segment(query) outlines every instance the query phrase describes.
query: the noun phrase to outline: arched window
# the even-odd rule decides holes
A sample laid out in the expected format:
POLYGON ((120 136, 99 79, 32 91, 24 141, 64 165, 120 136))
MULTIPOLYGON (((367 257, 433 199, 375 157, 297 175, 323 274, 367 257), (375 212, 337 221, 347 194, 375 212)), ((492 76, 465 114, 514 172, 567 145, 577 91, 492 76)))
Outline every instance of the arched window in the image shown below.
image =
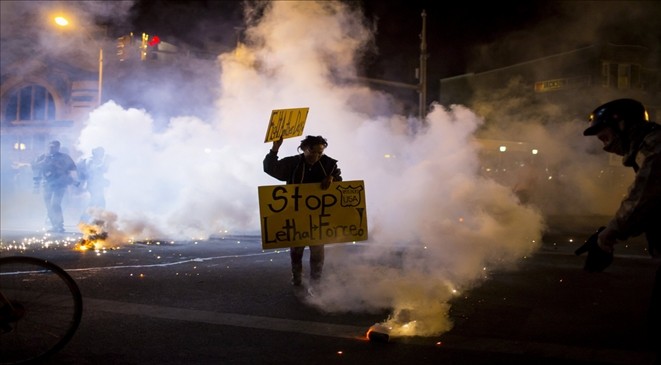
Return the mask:
POLYGON ((20 88, 8 96, 5 112, 5 121, 10 122, 46 122, 55 120, 55 104, 52 95, 43 86, 37 85, 30 85, 20 88))

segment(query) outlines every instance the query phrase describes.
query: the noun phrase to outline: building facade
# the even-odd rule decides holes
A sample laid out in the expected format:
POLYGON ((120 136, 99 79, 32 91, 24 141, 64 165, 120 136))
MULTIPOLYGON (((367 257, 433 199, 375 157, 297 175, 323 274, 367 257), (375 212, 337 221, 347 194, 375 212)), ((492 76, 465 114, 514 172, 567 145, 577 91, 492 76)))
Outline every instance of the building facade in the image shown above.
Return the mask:
MULTIPOLYGON (((63 53, 39 51, 34 47, 2 48, 0 74, 0 153, 3 192, 12 191, 28 186, 32 176, 31 163, 38 155, 45 152, 49 141, 56 139, 61 141, 64 150, 72 152, 76 139, 92 111, 104 102, 122 93, 117 92, 123 81, 120 75, 125 75, 127 69, 138 69, 144 64, 167 63, 178 57, 178 49, 173 45, 143 33, 137 37, 131 34, 119 38, 114 44, 100 41, 86 47, 63 53)), ((2 39, 9 43, 14 39, 2 39)), ((74 159, 79 157, 72 153, 74 159)))
POLYGON ((563 118, 574 117, 584 121, 588 112, 598 105, 617 98, 627 97, 639 100, 645 104, 652 120, 657 120, 661 112, 661 78, 659 74, 660 56, 658 51, 640 45, 621 45, 607 43, 588 46, 574 50, 492 70, 461 75, 440 80, 439 101, 444 105, 459 104, 475 107, 481 103, 488 102, 491 96, 513 85, 513 79, 516 86, 515 95, 527 97, 531 102, 541 105, 556 105, 565 111, 563 118))
POLYGON ((500 68, 461 75, 440 80, 440 100, 442 105, 458 104, 468 106, 484 119, 484 123, 477 132, 480 149, 481 172, 511 188, 521 199, 542 207, 546 214, 587 214, 612 211, 619 201, 617 191, 624 193, 631 180, 631 171, 623 167, 619 156, 603 153, 595 140, 587 140, 581 133, 587 125, 589 113, 602 103, 621 98, 631 98, 639 100, 646 106, 650 119, 658 122, 661 115, 661 80, 659 72, 659 52, 646 47, 635 45, 620 45, 607 43, 588 46, 570 51, 500 68), (557 197, 577 196, 575 200, 568 202, 557 197), (594 207, 596 201, 603 202, 603 207, 594 207), (578 186, 584 186, 585 190, 579 191, 578 186))

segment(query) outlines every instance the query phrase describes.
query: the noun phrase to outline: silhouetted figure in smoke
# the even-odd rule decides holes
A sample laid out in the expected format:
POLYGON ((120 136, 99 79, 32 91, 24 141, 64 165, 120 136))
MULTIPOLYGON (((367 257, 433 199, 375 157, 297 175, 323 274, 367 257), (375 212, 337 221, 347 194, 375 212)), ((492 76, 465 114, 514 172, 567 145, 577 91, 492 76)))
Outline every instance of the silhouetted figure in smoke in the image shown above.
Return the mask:
POLYGON ((78 163, 78 175, 81 182, 81 186, 89 193, 89 200, 86 209, 80 220, 87 223, 91 223, 90 209, 99 208, 103 209, 106 205, 105 194, 105 188, 109 185, 109 181, 106 179, 105 174, 108 169, 108 160, 105 154, 105 149, 102 147, 97 147, 92 150, 92 156, 82 160, 78 163))
MULTIPOLYGON (((600 106, 590 115, 590 125, 583 133, 587 136, 596 136, 603 144, 603 149, 608 152, 623 156, 623 165, 632 168, 635 172, 635 178, 615 215, 598 235, 597 239, 598 247, 611 254, 617 241, 644 234, 647 240, 650 254, 654 257, 661 255, 661 125, 648 121, 648 115, 644 107, 640 102, 630 99, 618 99, 600 106)), ((650 324, 652 344, 657 353, 657 364, 661 362, 661 266, 657 269, 650 310, 650 324)))
POLYGON ((67 154, 60 152, 60 142, 55 140, 49 143, 48 148, 48 152, 38 157, 32 164, 35 193, 39 191, 40 186, 43 181, 43 196, 49 220, 51 224, 50 232, 64 232, 64 223, 61 203, 69 185, 76 183, 77 185, 76 176, 77 167, 71 157, 67 154))
MULTIPOLYGON (((281 181, 285 181, 289 184, 312 183, 321 183, 322 189, 327 189, 333 181, 342 181, 341 173, 336 160, 324 154, 325 149, 328 145, 327 141, 321 136, 308 136, 300 142, 298 149, 302 154, 285 157, 279 160, 277 154, 283 140, 274 141, 271 150, 265 157, 263 163, 264 171, 271 176, 281 181)), ((324 263, 324 245, 309 246, 310 252, 310 277, 313 284, 318 283, 321 277, 324 263)), ((290 252, 292 272, 292 284, 298 287, 302 286, 302 260, 305 246, 291 247, 290 252)))

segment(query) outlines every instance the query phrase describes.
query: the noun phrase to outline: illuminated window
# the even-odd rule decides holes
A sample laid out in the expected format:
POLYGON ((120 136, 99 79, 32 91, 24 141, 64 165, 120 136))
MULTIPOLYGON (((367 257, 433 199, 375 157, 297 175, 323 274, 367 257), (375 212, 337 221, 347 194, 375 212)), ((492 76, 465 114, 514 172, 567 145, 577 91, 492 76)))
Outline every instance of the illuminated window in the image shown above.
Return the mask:
POLYGON ((6 101, 5 120, 9 122, 43 122, 55 120, 55 104, 52 96, 43 86, 37 85, 28 85, 10 94, 6 101))
POLYGON ((642 88, 640 76, 640 67, 639 65, 624 63, 616 63, 602 62, 602 85, 605 87, 609 87, 623 90, 630 89, 638 89, 642 88))
POLYGON ((621 64, 619 65, 618 66, 618 71, 617 88, 620 89, 629 89, 631 85, 631 65, 625 65, 621 64))

